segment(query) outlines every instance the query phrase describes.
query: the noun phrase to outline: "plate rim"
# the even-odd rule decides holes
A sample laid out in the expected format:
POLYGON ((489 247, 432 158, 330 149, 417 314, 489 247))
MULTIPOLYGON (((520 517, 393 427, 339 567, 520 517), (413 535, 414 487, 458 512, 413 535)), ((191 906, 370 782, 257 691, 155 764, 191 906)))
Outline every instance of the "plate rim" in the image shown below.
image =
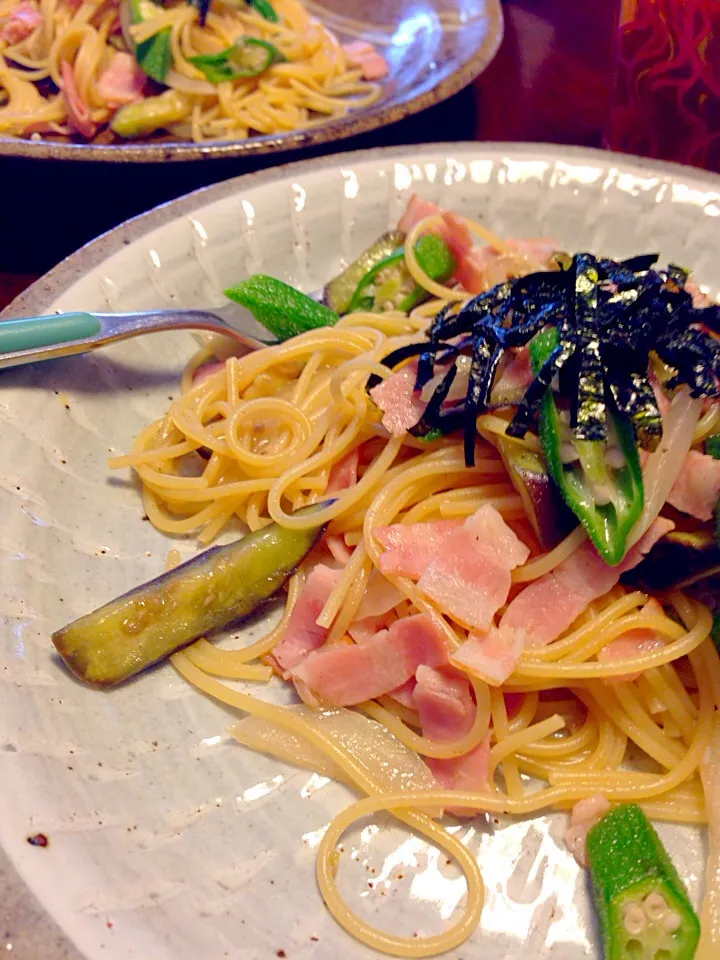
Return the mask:
POLYGON ((316 147, 367 133, 416 114, 446 100, 461 91, 481 75, 494 59, 504 38, 505 22, 501 0, 485 0, 489 28, 487 38, 462 66, 428 90, 402 102, 389 104, 382 98, 374 105, 318 127, 292 131, 282 134, 258 136, 226 143, 215 141, 199 144, 184 142, 109 144, 101 145, 39 141, 0 135, 0 157, 14 157, 35 160, 62 160, 108 163, 155 163, 252 157, 316 147))
POLYGON ((624 164, 643 170, 646 174, 677 178, 682 175, 716 188, 720 193, 720 175, 700 168, 592 147, 553 144, 548 142, 478 141, 448 141, 444 142, 368 148, 300 160, 291 161, 258 171, 240 174, 232 178, 204 186, 162 203, 111 228, 78 248, 45 273, 14 299, 0 313, 0 320, 35 315, 69 288, 80 273, 103 262, 123 247, 139 240, 148 233, 165 223, 193 212, 207 203, 234 195, 240 190, 285 180, 294 175, 303 175, 308 172, 382 159, 416 158, 439 152, 455 152, 465 154, 474 150, 479 155, 530 154, 536 159, 556 161, 563 156, 624 164))

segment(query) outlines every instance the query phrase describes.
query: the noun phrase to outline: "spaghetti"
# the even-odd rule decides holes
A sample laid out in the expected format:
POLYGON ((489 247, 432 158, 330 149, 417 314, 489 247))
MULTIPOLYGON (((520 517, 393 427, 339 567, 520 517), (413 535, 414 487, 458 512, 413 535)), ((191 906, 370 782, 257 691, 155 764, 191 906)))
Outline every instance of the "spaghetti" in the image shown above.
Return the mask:
MULTIPOLYGON (((0 133, 18 136, 67 135, 90 139, 98 136, 141 137, 159 130, 194 141, 231 140, 308 128, 374 102, 382 94, 379 83, 363 81, 369 51, 342 46, 331 31, 307 12, 298 0, 272 0, 277 22, 267 19, 242 0, 213 0, 206 22, 200 24, 198 7, 187 1, 165 8, 146 3, 147 18, 121 31, 122 7, 128 0, 0 0, 0 133), (211 69, 219 55, 249 41, 259 44, 250 50, 272 49, 274 55, 251 76, 245 68, 225 79, 211 69), (142 45, 167 35, 167 59, 159 74, 157 63, 143 64, 142 45)), ((372 53, 376 76, 382 75, 380 54, 372 53)))
MULTIPOLYGON (((425 735, 417 707, 385 695, 356 705, 361 713, 386 729, 413 755, 425 758, 432 769, 486 752, 486 785, 474 790, 436 788, 390 792, 357 761, 349 744, 329 736, 307 716, 228 686, 222 678, 264 681, 271 659, 303 592, 312 564, 291 578, 282 621, 264 638, 243 649, 220 650, 203 640, 171 658, 177 670, 199 690, 262 721, 310 744, 367 797, 337 816, 319 846, 317 873, 323 899, 340 924, 372 949, 404 957, 425 957, 450 950, 471 935, 481 916, 484 889, 476 860, 427 811, 447 809, 528 816, 547 809, 564 810, 601 792, 610 802, 638 801, 652 817, 680 823, 705 823, 707 815, 699 769, 711 740, 715 711, 720 705, 720 660, 710 637, 713 616, 704 605, 676 591, 650 598, 647 591, 617 583, 590 604, 551 644, 525 647, 506 681, 493 688, 455 658, 452 665, 471 689, 474 717, 465 735, 445 742, 425 735), (358 819, 386 810, 456 859, 467 880, 467 897, 461 914, 444 933, 425 938, 401 938, 375 929, 351 910, 337 890, 338 840, 358 819), (617 641, 651 635, 653 643, 611 659, 604 655, 617 641)), ((389 436, 366 389, 369 375, 392 376, 381 360, 414 341, 440 306, 468 300, 462 289, 428 281, 412 251, 418 235, 438 221, 425 219, 406 238, 407 269, 437 299, 412 312, 356 313, 343 316, 335 327, 312 330, 280 344, 205 370, 212 349, 207 346, 191 361, 182 396, 138 437, 130 454, 112 460, 112 467, 133 467, 141 481, 145 511, 157 529, 170 534, 197 533, 203 544, 237 521, 255 530, 272 521, 294 529, 327 522, 326 541, 343 560, 315 623, 326 631, 326 645, 354 643, 348 633, 381 566, 383 549, 375 531, 396 524, 460 522, 488 505, 530 546, 530 557, 514 570, 511 596, 564 567, 588 542, 580 526, 552 549, 543 550, 528 525, 522 501, 494 444, 483 438, 502 432, 502 413, 480 415, 474 465, 467 468, 462 445, 453 435, 422 441, 409 434, 389 436), (294 515, 300 507, 325 500, 329 489, 334 499, 309 517, 294 515), (340 483, 339 477, 350 462, 358 470, 354 482, 340 483)), ((439 630, 449 651, 458 651, 469 630, 427 595, 409 575, 383 573, 395 596, 384 626, 421 613, 439 630)), ((473 230, 524 273, 537 265, 476 226, 473 230)), ((537 453, 538 438, 530 433, 520 444, 537 453)), ((717 421, 714 407, 703 418, 701 430, 717 421)))

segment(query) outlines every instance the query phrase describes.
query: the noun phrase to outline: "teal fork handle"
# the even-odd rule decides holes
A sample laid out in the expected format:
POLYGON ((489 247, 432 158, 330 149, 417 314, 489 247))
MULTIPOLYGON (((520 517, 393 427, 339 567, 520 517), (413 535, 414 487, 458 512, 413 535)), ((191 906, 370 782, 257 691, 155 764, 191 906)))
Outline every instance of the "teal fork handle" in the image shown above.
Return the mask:
POLYGON ((98 318, 87 312, 70 313, 0 321, 0 353, 14 353, 18 351, 32 350, 47 346, 63 344, 96 336, 101 332, 102 326, 98 318))
POLYGON ((241 329, 241 324, 231 326, 213 312, 191 309, 187 310, 159 310, 119 314, 77 312, 30 318, 0 320, 0 369, 55 358, 81 354, 117 341, 153 332, 180 330, 203 330, 224 335, 242 344, 245 349, 254 350, 268 345, 241 329))

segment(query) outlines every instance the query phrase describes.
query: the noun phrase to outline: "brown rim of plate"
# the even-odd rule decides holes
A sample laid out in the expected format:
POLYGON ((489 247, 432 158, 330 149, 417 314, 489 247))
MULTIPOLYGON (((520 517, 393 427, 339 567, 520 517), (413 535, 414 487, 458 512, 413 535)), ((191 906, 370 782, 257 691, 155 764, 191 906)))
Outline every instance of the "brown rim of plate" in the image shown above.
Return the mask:
POLYGON ((487 68, 497 52, 504 36, 504 20, 500 0, 485 0, 488 25, 484 42, 464 63, 430 89, 405 99, 380 100, 376 103, 335 121, 305 130, 299 130, 277 135, 258 136, 239 141, 196 144, 188 141, 174 142, 163 141, 122 144, 104 144, 56 142, 44 140, 34 141, 16 137, 0 137, 0 157, 7 156, 46 160, 100 161, 114 163, 152 163, 252 156, 308 148, 362 134, 409 117, 447 99, 462 90, 487 68))
POLYGON ((344 167, 374 159, 407 160, 409 153, 415 158, 438 153, 466 155, 471 152, 475 158, 522 155, 552 162, 561 158, 587 160, 595 158, 600 162, 629 166, 647 170, 647 176, 662 174, 676 179, 688 176, 707 183, 709 188, 720 190, 720 175, 701 169, 665 161, 658 161, 596 148, 548 143, 519 142, 472 142, 467 141, 365 149, 281 164, 264 170, 245 174, 197 189, 181 197, 166 202, 124 222, 97 237, 66 257, 18 296, 0 314, 0 320, 40 315, 81 276, 124 247, 130 245, 164 224, 189 215, 209 202, 232 197, 240 190, 286 180, 290 176, 299 176, 311 171, 344 167))

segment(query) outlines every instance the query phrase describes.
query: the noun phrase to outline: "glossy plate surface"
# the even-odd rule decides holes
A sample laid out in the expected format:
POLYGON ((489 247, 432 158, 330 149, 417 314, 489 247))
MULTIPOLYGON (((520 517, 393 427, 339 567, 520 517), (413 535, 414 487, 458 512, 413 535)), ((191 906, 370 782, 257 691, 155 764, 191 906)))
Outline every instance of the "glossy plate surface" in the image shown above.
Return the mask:
POLYGON ((359 0, 351 5, 342 0, 307 0, 304 5, 344 42, 361 39, 373 42, 389 62, 390 73, 382 83, 383 94, 375 104, 350 112, 344 117, 306 129, 233 141, 196 144, 167 136, 143 142, 80 142, 20 139, 0 136, 0 155, 71 160, 118 162, 157 162, 251 156, 319 145, 370 131, 421 111, 457 93, 485 69, 497 51, 503 36, 503 20, 500 0, 359 0))
MULTIPOLYGON (((241 748, 224 735, 231 715, 189 689, 168 665, 111 694, 86 690, 69 678, 53 657, 49 634, 60 625, 161 571, 171 543, 145 523, 137 490, 126 474, 108 474, 107 455, 127 450, 135 434, 176 395, 181 368, 195 346, 189 334, 157 334, 88 356, 3 373, 0 394, 0 516, 0 842, 31 890, 87 959, 103 960, 266 960, 282 950, 291 960, 370 960, 371 953, 346 937, 325 912, 314 882, 314 851, 327 820, 351 798, 346 789, 241 748), (50 838, 47 849, 29 845, 25 838, 40 831, 50 838)), ((551 235, 567 250, 591 249, 618 257, 658 249, 664 258, 694 267, 698 280, 717 294, 720 278, 716 253, 720 236, 720 180, 703 173, 590 151, 528 146, 453 144, 354 154, 289 166, 211 187, 131 221, 75 254, 33 287, 6 314, 220 305, 222 287, 258 269, 313 290, 397 219, 412 191, 481 221, 503 236, 551 235)), ((452 960, 513 960, 528 956, 567 960, 601 957, 585 881, 562 844, 563 816, 504 824, 481 820, 461 827, 479 858, 488 892, 482 927, 452 960)), ((463 895, 463 883, 426 844, 395 829, 366 824, 364 831, 348 835, 341 884, 360 909, 403 932, 435 933, 463 895)), ((697 831, 662 827, 674 859, 696 898, 703 868, 703 844, 697 831)), ((43 960, 66 956, 50 941, 37 945, 43 960)), ((193 542, 181 542, 183 555, 194 553, 193 542)), ((284 700, 288 692, 275 686, 271 696, 284 700)))

